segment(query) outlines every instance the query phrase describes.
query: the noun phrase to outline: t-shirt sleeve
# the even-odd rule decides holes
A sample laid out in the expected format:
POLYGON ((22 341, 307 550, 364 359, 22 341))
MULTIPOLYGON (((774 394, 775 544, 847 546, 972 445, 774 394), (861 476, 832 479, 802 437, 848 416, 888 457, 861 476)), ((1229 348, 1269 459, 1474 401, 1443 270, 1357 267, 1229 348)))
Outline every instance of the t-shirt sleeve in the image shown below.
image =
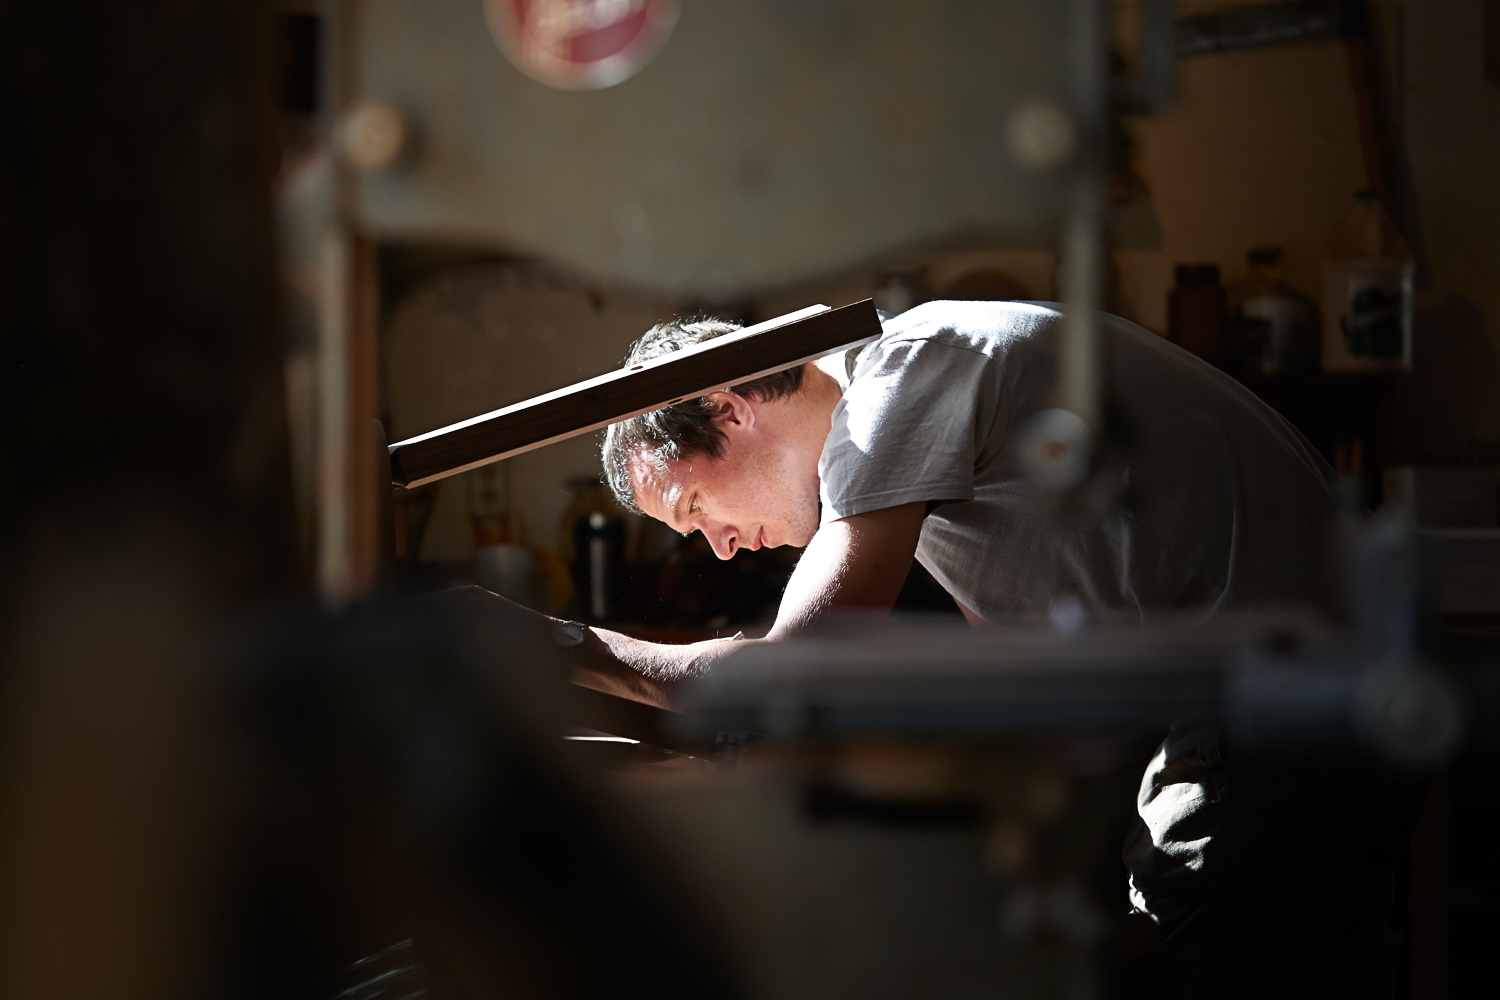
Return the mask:
POLYGON ((994 415, 996 363, 985 354, 963 346, 922 339, 876 344, 862 356, 849 386, 834 410, 831 429, 819 461, 823 522, 912 502, 973 500, 976 456, 994 415))

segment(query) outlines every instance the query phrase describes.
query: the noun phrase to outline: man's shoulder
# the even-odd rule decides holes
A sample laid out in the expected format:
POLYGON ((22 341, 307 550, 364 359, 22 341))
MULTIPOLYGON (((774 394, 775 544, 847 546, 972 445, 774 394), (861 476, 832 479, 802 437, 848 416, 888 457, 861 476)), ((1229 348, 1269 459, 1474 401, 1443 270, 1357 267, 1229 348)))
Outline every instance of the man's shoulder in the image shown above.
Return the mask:
MULTIPOLYGON (((862 352, 857 364, 863 368, 901 368, 913 363, 921 368, 940 359, 925 347, 940 346, 981 356, 988 360, 1001 361, 1017 345, 1046 339, 1061 324, 1062 314, 1051 303, 1008 301, 958 301, 938 300, 919 305, 884 322, 882 338, 862 352)), ((937 354, 952 357, 954 352, 940 350, 937 354)))
POLYGON ((992 353, 996 348, 1019 338, 1029 338, 1048 332, 1061 322, 1062 316, 1056 304, 1040 302, 936 300, 917 306, 890 319, 883 324, 882 344, 922 341, 940 343, 992 353))

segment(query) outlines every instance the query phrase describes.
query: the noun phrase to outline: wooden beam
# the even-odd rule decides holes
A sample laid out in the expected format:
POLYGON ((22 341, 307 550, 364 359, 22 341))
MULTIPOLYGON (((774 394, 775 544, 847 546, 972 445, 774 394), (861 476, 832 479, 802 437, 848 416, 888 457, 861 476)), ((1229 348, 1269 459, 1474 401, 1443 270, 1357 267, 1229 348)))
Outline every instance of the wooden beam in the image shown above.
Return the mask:
POLYGON ((816 305, 680 351, 561 389, 390 445, 392 482, 398 486, 414 487, 597 429, 628 418, 805 363, 878 339, 882 328, 871 299, 833 309, 816 305))

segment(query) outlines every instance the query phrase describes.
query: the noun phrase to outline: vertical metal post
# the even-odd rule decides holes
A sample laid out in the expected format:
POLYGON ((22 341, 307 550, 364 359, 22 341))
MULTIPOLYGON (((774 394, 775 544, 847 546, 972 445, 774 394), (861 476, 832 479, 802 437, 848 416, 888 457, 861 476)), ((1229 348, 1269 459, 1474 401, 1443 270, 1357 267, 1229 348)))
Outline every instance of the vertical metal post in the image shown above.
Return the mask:
POLYGON ((322 283, 317 346, 317 413, 316 576, 320 598, 329 607, 342 607, 356 595, 353 552, 352 488, 354 484, 350 445, 350 280, 352 269, 350 240, 337 220, 324 237, 321 257, 322 283))
POLYGON ((377 382, 374 247, 358 233, 355 179, 340 148, 340 126, 356 93, 354 4, 347 0, 327 0, 319 6, 324 25, 322 142, 331 162, 331 209, 321 252, 322 285, 317 344, 317 420, 316 577, 323 604, 336 609, 368 593, 374 585, 380 551, 376 490, 389 487, 389 471, 377 468, 372 429, 377 410, 377 382))
POLYGON ((1062 236, 1065 322, 1060 360, 1059 405, 1080 417, 1098 441, 1102 428, 1102 372, 1099 337, 1099 311, 1102 299, 1106 155, 1105 145, 1108 73, 1105 45, 1105 11, 1101 0, 1072 0, 1068 42, 1075 118, 1080 138, 1080 152, 1062 236))
POLYGON ((1063 236, 1063 265, 1065 277, 1065 322, 1061 346, 1059 400, 1061 407, 1079 416, 1098 440, 1102 424, 1102 378, 1099 337, 1099 312, 1102 295, 1103 243, 1101 231, 1103 199, 1093 176, 1080 176, 1075 182, 1063 236))
MULTIPOLYGON (((1105 200, 1107 161, 1108 68, 1105 44, 1105 9, 1102 0, 1070 0, 1064 53, 1071 85, 1070 107, 1063 124, 1077 137, 1060 240, 1061 245, 1064 323, 1059 345, 1057 385, 1054 407, 1033 414, 1022 429, 1018 457, 1032 485, 1060 499, 1084 489, 1098 463, 1103 432, 1102 373, 1099 312, 1103 295, 1105 200)), ((1100 503, 1085 505, 1099 513, 1100 503)))

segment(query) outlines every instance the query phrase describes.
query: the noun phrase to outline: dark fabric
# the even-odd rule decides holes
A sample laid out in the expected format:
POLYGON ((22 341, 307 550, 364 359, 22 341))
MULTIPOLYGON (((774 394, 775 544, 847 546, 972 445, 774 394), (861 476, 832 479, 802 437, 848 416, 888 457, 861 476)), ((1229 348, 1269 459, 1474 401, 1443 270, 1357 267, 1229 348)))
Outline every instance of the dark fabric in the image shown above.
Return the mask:
POLYGON ((1420 782, 1396 781, 1371 762, 1236 761, 1224 766, 1223 821, 1214 851, 1212 881, 1200 881, 1201 891, 1135 892, 1136 905, 1157 920, 1161 931, 1152 950, 1124 966, 1120 995, 1130 998, 1324 1000, 1394 996, 1391 926, 1394 879, 1426 789, 1420 782))
POLYGON ((1137 800, 1137 814, 1122 855, 1130 874, 1133 892, 1182 895, 1206 892, 1218 868, 1217 857, 1222 848, 1224 815, 1228 793, 1229 774, 1220 750, 1220 728, 1215 724, 1173 727, 1144 772, 1137 800))

